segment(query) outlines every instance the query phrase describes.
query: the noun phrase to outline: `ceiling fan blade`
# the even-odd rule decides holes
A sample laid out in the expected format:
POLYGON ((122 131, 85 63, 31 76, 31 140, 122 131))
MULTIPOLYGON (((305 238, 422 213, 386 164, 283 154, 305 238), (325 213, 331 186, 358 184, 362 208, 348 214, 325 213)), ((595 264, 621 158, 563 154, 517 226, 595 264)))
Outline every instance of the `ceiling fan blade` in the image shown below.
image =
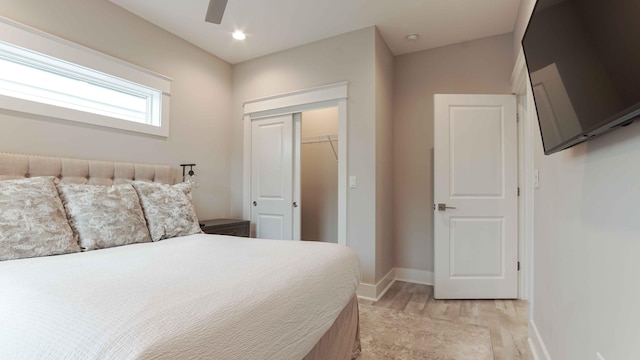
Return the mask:
POLYGON ((205 21, 216 24, 220 24, 222 20, 227 3, 228 0, 210 0, 209 6, 206 14, 205 21))

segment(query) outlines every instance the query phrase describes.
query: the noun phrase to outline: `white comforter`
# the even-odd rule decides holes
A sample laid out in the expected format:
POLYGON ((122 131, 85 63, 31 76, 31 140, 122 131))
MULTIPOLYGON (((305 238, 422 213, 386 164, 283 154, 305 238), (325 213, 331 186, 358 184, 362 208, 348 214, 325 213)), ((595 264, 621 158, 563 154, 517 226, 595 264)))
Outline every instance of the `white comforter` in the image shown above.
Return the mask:
POLYGON ((204 234, 75 254, 0 262, 0 359, 300 359, 305 356, 330 326, 353 296, 359 281, 359 260, 352 250, 333 244, 249 239, 204 234))

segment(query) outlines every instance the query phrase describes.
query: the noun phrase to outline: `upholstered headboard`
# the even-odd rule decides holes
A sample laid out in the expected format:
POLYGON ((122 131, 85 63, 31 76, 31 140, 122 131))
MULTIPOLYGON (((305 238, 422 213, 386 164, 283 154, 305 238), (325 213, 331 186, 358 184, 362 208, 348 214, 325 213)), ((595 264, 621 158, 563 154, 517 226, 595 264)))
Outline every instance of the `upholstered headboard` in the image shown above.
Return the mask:
POLYGON ((56 176, 64 183, 74 183, 98 185, 108 185, 124 183, 128 180, 139 180, 170 184, 175 184, 177 169, 175 172, 169 165, 155 165, 100 161, 50 157, 46 156, 28 155, 5 153, 0 153, 0 180, 15 179, 38 176, 56 176))

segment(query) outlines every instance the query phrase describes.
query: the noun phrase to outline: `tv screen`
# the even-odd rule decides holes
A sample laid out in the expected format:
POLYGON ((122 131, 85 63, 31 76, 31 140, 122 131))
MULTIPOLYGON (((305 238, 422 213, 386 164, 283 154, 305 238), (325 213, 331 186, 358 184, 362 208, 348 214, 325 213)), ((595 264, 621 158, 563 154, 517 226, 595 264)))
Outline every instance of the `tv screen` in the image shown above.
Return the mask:
POLYGON ((536 105, 545 154, 549 154, 565 149, 616 127, 627 125, 640 115, 640 0, 538 0, 522 42, 536 105))

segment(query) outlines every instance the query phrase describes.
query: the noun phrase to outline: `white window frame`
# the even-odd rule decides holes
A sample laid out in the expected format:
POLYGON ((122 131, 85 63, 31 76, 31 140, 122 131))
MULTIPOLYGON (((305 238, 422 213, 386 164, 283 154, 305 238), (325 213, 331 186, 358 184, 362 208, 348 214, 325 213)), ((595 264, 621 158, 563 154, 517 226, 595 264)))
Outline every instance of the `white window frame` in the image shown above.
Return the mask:
MULTIPOLYGON (((89 76, 97 80, 103 85, 117 89, 129 86, 138 93, 144 88, 155 90, 155 96, 151 95, 150 102, 159 115, 154 113, 148 124, 97 114, 4 95, 0 95, 0 109, 38 115, 43 117, 60 119, 163 137, 169 137, 170 89, 172 79, 91 49, 16 22, 0 16, 0 41, 68 63, 70 71, 81 77, 89 76)), ((43 57, 36 54, 34 61, 50 66, 42 62, 43 57)), ((22 52, 19 56, 24 56, 29 52, 22 52)), ((151 90, 147 94, 153 94, 151 90)))

